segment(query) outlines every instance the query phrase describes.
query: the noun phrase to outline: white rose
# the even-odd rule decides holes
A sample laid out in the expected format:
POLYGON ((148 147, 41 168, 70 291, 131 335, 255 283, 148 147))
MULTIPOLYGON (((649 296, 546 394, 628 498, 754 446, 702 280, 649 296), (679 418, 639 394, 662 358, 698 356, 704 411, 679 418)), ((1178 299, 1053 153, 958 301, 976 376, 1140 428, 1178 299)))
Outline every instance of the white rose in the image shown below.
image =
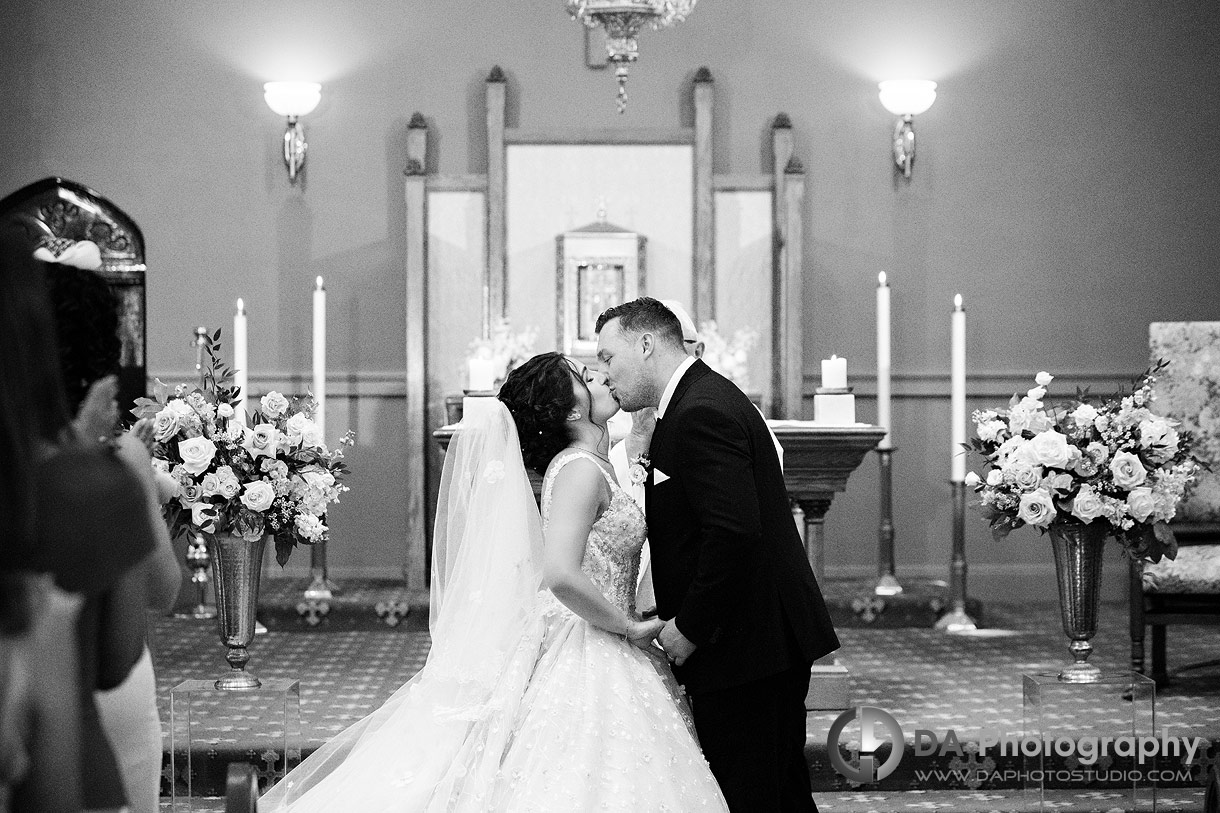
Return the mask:
POLYGON ((969 471, 965 476, 964 480, 964 484, 972 489, 977 487, 981 481, 981 479, 977 473, 973 471, 969 471))
POLYGON ((238 477, 230 466, 223 466, 218 468, 216 474, 220 482, 220 489, 219 493, 227 500, 232 499, 237 496, 241 489, 241 485, 238 477))
POLYGON ((181 419, 178 412, 167 406, 157 413, 154 419, 153 430, 155 439, 159 442, 165 442, 176 434, 180 426, 181 419))
POLYGON ((1086 427, 1092 425, 1098 416, 1096 408, 1088 404, 1082 403, 1071 413, 1073 421, 1079 426, 1086 427))
POLYGON ((202 531, 211 533, 215 531, 218 514, 216 507, 210 503, 199 502, 191 505, 191 513, 192 517, 191 522, 202 531))
POLYGON ((1105 432, 1110 424, 1110 420, 1108 416, 1100 413, 1094 420, 1094 426, 1098 432, 1105 432))
POLYGON ((1018 462, 1011 465, 1007 471, 1008 478, 1012 481, 1017 488, 1023 491, 1033 491, 1042 481, 1042 468, 1018 462))
POLYGON ((1050 493, 1043 489, 1021 494, 1018 510, 1018 518, 1035 527, 1048 527, 1057 515, 1050 493))
POLYGON ((227 403, 222 403, 217 406, 217 413, 219 417, 226 419, 233 417, 234 413, 233 407, 227 403))
POLYGON ((202 437, 195 437, 178 442, 178 451, 183 461, 183 468, 192 474, 197 475, 205 471, 210 465, 215 456, 216 450, 215 444, 209 439, 202 437))
POLYGON ((320 449, 325 447, 322 429, 315 423, 303 430, 301 437, 301 445, 305 448, 311 448, 320 449))
POLYGON ((1128 452, 1120 451, 1115 454, 1109 465, 1115 485, 1124 489, 1130 489, 1144 483, 1147 477, 1147 472, 1138 456, 1128 452))
POLYGON ((1028 446, 1039 463, 1044 466, 1056 468, 1066 468, 1069 458, 1069 453, 1067 439, 1063 434, 1053 430, 1047 430, 1039 433, 1032 438, 1028 446))
POLYGON ((1105 507, 1098 493, 1089 486, 1082 486, 1072 502, 1070 510, 1071 514, 1087 524, 1096 518, 1103 515, 1105 511, 1105 507))
POLYGON ((1046 394, 1046 388, 1043 386, 1038 386, 1027 391, 1027 395, 1026 397, 1032 401, 1040 403, 1046 394))
POLYGON ((264 416, 273 419, 282 416, 289 406, 288 399, 278 392, 273 391, 262 397, 260 401, 261 411, 264 416))
POLYGON ((207 473, 200 482, 202 492, 205 497, 219 494, 221 490, 220 483, 220 478, 214 473, 207 473))
POLYGON ((1003 471, 994 468, 988 472, 986 480, 988 486, 997 487, 1003 482, 1003 471))
POLYGON ((1157 507, 1151 489, 1146 487, 1137 487, 1129 492, 1126 499, 1128 513, 1138 522, 1145 522, 1157 507))
POLYGON ((1035 381, 1039 386, 1044 387, 1048 386, 1053 381, 1054 376, 1045 371, 1039 371, 1035 377, 1035 381))
POLYGON ((240 499, 245 506, 252 511, 260 512, 270 508, 275 498, 274 488, 268 483, 262 480, 246 484, 240 499))
POLYGON ((300 444, 305 433, 316 425, 303 413, 296 413, 285 423, 285 432, 288 438, 290 438, 294 444, 300 444))
POLYGON ((242 444, 254 460, 262 456, 275 457, 279 433, 273 424, 265 423, 254 426, 242 444))
POLYGON ((1031 410, 1018 405, 1010 410, 1008 416, 1008 424, 1014 436, 1019 435, 1028 428, 1032 414, 1031 410))

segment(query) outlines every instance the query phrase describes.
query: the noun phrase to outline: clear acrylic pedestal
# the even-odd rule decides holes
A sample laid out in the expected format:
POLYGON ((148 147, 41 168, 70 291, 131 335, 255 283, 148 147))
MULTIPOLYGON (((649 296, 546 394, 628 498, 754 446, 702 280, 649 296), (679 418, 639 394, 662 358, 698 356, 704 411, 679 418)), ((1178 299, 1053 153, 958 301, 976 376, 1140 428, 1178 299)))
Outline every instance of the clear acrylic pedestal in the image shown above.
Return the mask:
POLYGON ((203 799, 224 796, 228 764, 235 762, 251 763, 259 777, 260 790, 265 791, 301 761, 300 689, 298 680, 264 680, 259 688, 247 690, 217 690, 214 680, 186 680, 171 689, 170 718, 170 745, 172 780, 172 811, 191 811, 203 799))
POLYGON ((1155 709, 1155 682, 1135 671, 1103 672, 1099 681, 1090 683, 1061 682, 1056 673, 1023 674, 1023 696, 1024 736, 1021 742, 1025 794, 1029 810, 1081 809, 1090 805, 1102 810, 1156 811, 1157 753, 1147 754, 1152 750, 1146 739, 1141 759, 1140 740, 1157 736, 1155 709))

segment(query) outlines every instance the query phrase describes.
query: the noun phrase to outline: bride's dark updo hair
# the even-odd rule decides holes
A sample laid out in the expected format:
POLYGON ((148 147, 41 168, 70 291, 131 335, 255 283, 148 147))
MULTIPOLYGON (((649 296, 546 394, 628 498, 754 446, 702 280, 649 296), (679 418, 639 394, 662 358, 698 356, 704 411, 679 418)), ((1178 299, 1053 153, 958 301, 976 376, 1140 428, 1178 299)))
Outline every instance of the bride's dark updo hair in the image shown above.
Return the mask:
POLYGON ((512 415, 519 437, 525 465, 542 475, 557 453, 572 441, 566 418, 578 405, 573 385, 576 381, 584 386, 584 381, 576 374, 567 358, 562 353, 548 352, 533 357, 509 373, 501 388, 498 396, 512 415))

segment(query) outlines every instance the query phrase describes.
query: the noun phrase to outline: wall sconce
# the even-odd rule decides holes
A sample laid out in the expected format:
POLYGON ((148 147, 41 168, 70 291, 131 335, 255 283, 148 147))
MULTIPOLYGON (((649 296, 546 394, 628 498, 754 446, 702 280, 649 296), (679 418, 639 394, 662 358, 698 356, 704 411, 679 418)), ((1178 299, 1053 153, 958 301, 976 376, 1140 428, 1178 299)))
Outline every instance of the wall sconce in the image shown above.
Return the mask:
POLYGON ((302 127, 298 124, 298 118, 313 111, 319 103, 321 86, 319 83, 287 81, 267 82, 264 86, 264 97, 268 105, 275 113, 287 117, 287 128, 283 138, 283 153, 290 179, 294 181, 304 163, 307 147, 302 127))
POLYGON ((936 83, 928 80, 888 80, 879 83, 879 96, 882 104, 891 113, 900 117, 896 125, 893 140, 893 154, 896 167, 909 180, 916 152, 913 117, 928 110, 936 98, 936 83))

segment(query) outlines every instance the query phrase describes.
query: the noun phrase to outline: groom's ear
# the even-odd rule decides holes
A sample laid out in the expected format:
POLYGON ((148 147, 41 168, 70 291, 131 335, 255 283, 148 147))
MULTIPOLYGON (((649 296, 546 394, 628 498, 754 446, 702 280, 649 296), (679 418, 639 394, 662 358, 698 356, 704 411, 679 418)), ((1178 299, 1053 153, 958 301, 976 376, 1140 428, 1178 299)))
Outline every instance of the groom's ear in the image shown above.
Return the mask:
POLYGON ((652 333, 648 332, 643 332, 638 339, 642 357, 645 359, 649 358, 655 348, 655 341, 652 333))

